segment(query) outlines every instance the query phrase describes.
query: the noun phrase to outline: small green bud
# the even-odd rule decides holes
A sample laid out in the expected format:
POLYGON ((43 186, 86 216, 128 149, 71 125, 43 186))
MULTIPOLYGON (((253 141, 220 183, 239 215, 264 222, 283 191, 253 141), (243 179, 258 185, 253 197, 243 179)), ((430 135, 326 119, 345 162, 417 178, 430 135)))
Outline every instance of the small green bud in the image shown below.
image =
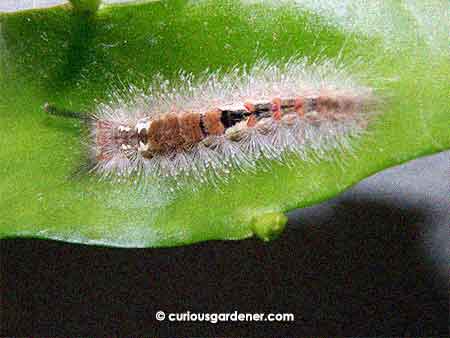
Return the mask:
POLYGON ((251 227, 253 231, 258 237, 264 241, 269 241, 279 236, 284 229, 288 219, 283 213, 278 212, 269 213, 260 215, 254 217, 252 222, 251 227))

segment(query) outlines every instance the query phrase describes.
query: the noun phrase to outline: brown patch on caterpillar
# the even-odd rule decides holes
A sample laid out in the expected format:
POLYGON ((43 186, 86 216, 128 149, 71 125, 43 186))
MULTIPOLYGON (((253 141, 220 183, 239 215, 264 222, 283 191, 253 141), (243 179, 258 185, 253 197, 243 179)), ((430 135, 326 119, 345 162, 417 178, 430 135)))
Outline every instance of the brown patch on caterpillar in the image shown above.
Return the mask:
POLYGON ((197 143, 201 141, 204 137, 201 127, 201 117, 199 113, 187 112, 181 114, 179 119, 180 131, 181 135, 184 141, 184 145, 189 146, 197 143))
POLYGON ((338 103, 336 99, 336 98, 329 96, 331 95, 322 94, 317 97, 316 102, 316 111, 320 114, 328 116, 332 116, 336 111, 338 107, 338 103))
POLYGON ((216 109, 216 110, 206 112, 203 119, 206 130, 209 135, 221 135, 225 132, 225 128, 221 121, 222 116, 222 112, 220 110, 216 109))
POLYGON ((103 120, 99 120, 95 122, 95 135, 97 148, 96 149, 96 159, 99 161, 109 160, 112 156, 105 153, 108 146, 111 142, 110 140, 111 136, 112 124, 108 121, 103 120))
POLYGON ((152 120, 151 122, 148 134, 148 140, 150 145, 150 149, 156 152, 165 152, 172 151, 177 148, 183 145, 184 141, 179 123, 179 119, 177 113, 169 113, 152 120))
POLYGON ((356 97, 352 97, 347 95, 343 95, 342 97, 339 97, 338 102, 338 108, 337 110, 338 114, 343 115, 352 115, 357 113, 359 109, 362 109, 361 105, 358 103, 358 99, 356 97))

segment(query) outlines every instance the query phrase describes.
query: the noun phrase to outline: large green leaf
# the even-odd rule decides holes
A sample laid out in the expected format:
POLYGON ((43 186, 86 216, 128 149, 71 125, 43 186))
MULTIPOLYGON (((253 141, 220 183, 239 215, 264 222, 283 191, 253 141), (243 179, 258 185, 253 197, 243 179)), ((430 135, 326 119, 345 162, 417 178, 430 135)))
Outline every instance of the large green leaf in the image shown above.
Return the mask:
POLYGON ((282 212, 314 204, 332 197, 373 173, 420 156, 450 148, 449 112, 450 55, 447 42, 450 23, 445 20, 446 2, 428 2, 423 16, 421 6, 408 9, 412 2, 390 1, 375 5, 366 13, 360 4, 354 3, 354 13, 366 15, 360 20, 304 1, 305 7, 290 4, 273 6, 268 3, 241 4, 235 1, 208 1, 188 2, 179 0, 101 7, 95 16, 87 11, 74 11, 68 6, 0 15, 0 195, 0 237, 28 236, 102 245, 137 247, 177 245, 212 239, 240 239, 256 234, 267 240, 283 229, 286 220, 282 212), (368 85, 381 88, 382 113, 364 136, 353 141, 354 152, 331 154, 329 160, 313 163, 296 160, 290 167, 275 163, 261 163, 266 170, 235 175, 218 187, 204 186, 172 192, 160 187, 101 182, 92 177, 73 174, 83 161, 82 126, 74 120, 46 116, 41 107, 47 100, 74 110, 88 111, 107 99, 111 90, 129 84, 145 88, 157 72, 171 79, 181 70, 197 74, 206 70, 226 70, 237 65, 252 64, 262 57, 274 62, 293 56, 342 58, 346 63, 360 57, 368 75, 368 85), (426 19, 431 12, 437 22, 430 24, 426 19))

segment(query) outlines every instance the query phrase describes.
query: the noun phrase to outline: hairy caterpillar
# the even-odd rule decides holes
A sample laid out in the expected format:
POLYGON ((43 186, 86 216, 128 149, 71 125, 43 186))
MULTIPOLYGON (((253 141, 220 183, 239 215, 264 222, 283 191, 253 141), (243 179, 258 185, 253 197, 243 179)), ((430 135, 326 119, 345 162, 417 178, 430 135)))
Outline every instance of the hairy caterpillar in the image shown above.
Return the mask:
POLYGON ((321 157, 334 148, 343 151, 348 145, 348 139, 358 135, 365 130, 374 111, 376 101, 374 90, 360 83, 360 79, 348 72, 346 68, 331 60, 310 62, 306 58, 288 61, 283 66, 260 62, 248 70, 237 69, 225 75, 214 74, 198 80, 189 75, 181 74, 181 85, 172 88, 167 81, 160 81, 145 94, 131 89, 132 99, 117 96, 112 104, 101 104, 92 117, 90 146, 94 165, 92 170, 103 176, 164 176, 175 177, 186 176, 203 179, 203 172, 211 171, 216 178, 226 176, 232 167, 245 170, 254 167, 257 161, 262 158, 278 160, 282 162, 287 154, 296 154, 306 161, 311 160, 311 154, 321 157))

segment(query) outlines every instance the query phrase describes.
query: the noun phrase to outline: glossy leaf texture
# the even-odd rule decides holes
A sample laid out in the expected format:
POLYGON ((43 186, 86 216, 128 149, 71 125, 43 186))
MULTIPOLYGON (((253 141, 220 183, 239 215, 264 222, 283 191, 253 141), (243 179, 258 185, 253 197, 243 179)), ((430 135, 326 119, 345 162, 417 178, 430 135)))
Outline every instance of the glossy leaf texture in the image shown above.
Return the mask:
POLYGON ((37 237, 89 244, 129 247, 173 246, 215 239, 242 239, 255 234, 269 240, 282 230, 286 220, 282 213, 293 209, 312 205, 333 197, 373 173, 418 157, 450 148, 450 114, 449 109, 450 55, 448 47, 449 23, 445 20, 446 2, 432 1, 425 6, 409 1, 374 2, 368 11, 358 2, 343 2, 348 11, 343 14, 337 0, 320 7, 321 2, 306 1, 275 3, 268 2, 206 1, 189 2, 180 0, 104 6, 94 15, 77 12, 65 6, 0 15, 0 237, 37 237), (181 70, 198 74, 206 71, 229 70, 237 66, 251 65, 263 58, 274 63, 301 56, 339 59, 350 65, 358 58, 361 71, 367 73, 368 85, 378 88, 383 99, 381 113, 363 137, 352 141, 353 152, 331 154, 327 160, 312 162, 293 159, 288 167, 277 162, 263 161, 258 170, 232 175, 218 186, 204 185, 172 192, 152 184, 114 183, 75 173, 85 160, 83 142, 84 128, 75 120, 47 116, 41 106, 49 101, 72 110, 90 111, 100 102, 106 102, 111 91, 131 85, 145 89, 157 73, 174 80, 181 70))

